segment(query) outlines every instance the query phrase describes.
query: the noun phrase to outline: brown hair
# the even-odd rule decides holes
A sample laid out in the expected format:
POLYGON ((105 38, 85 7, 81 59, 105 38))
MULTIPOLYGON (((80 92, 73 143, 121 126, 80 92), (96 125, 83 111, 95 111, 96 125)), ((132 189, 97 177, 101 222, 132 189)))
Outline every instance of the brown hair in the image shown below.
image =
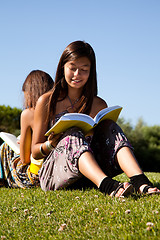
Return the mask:
POLYGON ((43 94, 47 92, 52 88, 54 83, 53 80, 49 74, 40 70, 32 70, 26 78, 24 82, 22 87, 22 91, 25 92, 24 105, 25 108, 35 108, 38 98, 43 94))
POLYGON ((55 84, 50 99, 50 111, 55 112, 55 109, 56 103, 61 96, 63 100, 67 96, 68 92, 68 86, 65 80, 64 73, 64 66, 68 61, 72 61, 77 59, 81 57, 87 57, 90 61, 91 65, 90 70, 90 74, 88 80, 83 89, 82 97, 83 101, 82 105, 84 106, 79 109, 79 113, 81 110, 81 112, 89 114, 90 112, 94 96, 97 95, 97 83, 96 66, 96 62, 94 50, 92 48, 89 44, 83 41, 76 41, 71 43, 67 46, 62 54, 60 59, 58 65, 55 78, 55 84))

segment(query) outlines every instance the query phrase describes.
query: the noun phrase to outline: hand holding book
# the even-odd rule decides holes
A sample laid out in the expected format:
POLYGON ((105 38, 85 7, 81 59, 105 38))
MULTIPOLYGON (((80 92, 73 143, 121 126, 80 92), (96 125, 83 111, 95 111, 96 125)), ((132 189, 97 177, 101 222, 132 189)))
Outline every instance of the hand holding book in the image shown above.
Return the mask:
POLYGON ((49 140, 51 144, 55 149, 55 147, 59 141, 60 137, 64 134, 62 133, 56 134, 53 132, 51 132, 48 137, 48 142, 49 140))

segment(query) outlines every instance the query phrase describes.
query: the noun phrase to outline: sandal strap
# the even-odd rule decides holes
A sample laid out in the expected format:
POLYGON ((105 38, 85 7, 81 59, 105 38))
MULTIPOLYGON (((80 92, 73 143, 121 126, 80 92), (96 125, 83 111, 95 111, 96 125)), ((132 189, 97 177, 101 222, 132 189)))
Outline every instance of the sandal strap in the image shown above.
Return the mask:
POLYGON ((143 189, 142 193, 145 194, 147 193, 149 188, 152 188, 152 186, 145 186, 143 189))
POLYGON ((124 184, 122 183, 120 184, 119 185, 113 193, 112 197, 113 196, 114 197, 121 187, 122 188, 124 189, 124 184))

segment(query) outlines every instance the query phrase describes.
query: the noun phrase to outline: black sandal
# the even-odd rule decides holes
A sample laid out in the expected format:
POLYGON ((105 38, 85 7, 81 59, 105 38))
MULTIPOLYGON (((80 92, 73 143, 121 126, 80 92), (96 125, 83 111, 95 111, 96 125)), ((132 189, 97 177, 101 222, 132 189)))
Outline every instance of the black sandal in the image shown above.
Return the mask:
POLYGON ((149 195, 154 194, 160 194, 160 192, 157 188, 157 191, 152 192, 148 192, 149 187, 150 188, 154 188, 152 183, 149 180, 144 174, 139 174, 141 175, 136 175, 130 178, 131 182, 131 183, 133 186, 136 192, 137 193, 149 195), (146 185, 144 184, 148 185, 144 187, 142 191, 143 192, 140 192, 140 188, 142 185, 146 185))
POLYGON ((124 189, 124 190, 120 196, 118 197, 123 197, 129 195, 131 193, 132 193, 133 188, 132 184, 128 183, 130 184, 125 188, 124 185, 124 183, 120 183, 117 181, 112 179, 112 178, 107 177, 103 179, 101 183, 99 188, 101 192, 109 195, 112 197, 114 197, 121 187, 122 188, 124 189))
POLYGON ((124 197, 130 195, 133 191, 133 185, 129 183, 129 184, 126 188, 124 187, 124 183, 120 183, 118 187, 111 195, 113 198, 119 190, 121 188, 123 188, 124 190, 120 196, 118 197, 124 197))

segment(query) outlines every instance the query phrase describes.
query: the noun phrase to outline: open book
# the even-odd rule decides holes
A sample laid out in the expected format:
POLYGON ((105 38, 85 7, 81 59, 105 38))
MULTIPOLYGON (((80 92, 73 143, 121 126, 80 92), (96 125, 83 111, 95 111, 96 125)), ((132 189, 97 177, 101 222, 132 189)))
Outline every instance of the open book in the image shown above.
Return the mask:
POLYGON ((20 154, 20 144, 17 143, 18 139, 19 138, 14 135, 10 133, 4 132, 0 132, 0 138, 2 138, 5 143, 7 143, 16 154, 20 154))
POLYGON ((60 118, 51 128, 50 130, 46 132, 45 136, 47 136, 52 132, 54 132, 56 134, 63 132, 64 132, 69 128, 74 126, 78 127, 82 130, 84 134, 86 134, 99 123, 104 120, 109 119, 110 119, 116 122, 122 109, 122 107, 118 106, 114 106, 106 108, 98 112, 96 116, 93 118, 88 115, 81 113, 67 113, 60 118))

